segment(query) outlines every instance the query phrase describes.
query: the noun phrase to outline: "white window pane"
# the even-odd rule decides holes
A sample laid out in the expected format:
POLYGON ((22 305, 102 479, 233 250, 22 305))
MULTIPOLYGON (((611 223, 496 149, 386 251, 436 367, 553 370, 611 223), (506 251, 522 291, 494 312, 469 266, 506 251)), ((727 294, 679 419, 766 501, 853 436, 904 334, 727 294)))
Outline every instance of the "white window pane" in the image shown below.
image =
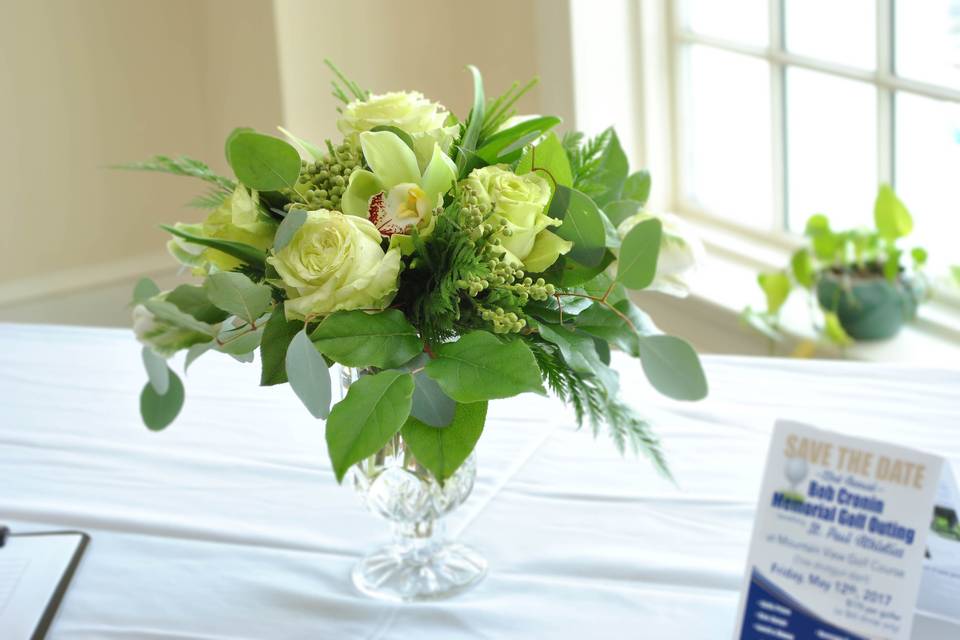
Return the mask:
POLYGON ((770 106, 769 67, 765 61, 698 45, 685 48, 684 117, 682 123, 684 189, 686 197, 707 211, 756 228, 771 229, 773 217, 771 187, 770 106))
POLYGON ((960 0, 901 0, 896 3, 895 15, 896 33, 896 70, 900 76, 949 87, 960 89, 960 0))
POLYGON ((816 213, 826 213, 837 229, 872 224, 872 206, 877 187, 876 90, 872 85, 801 69, 789 68, 787 74, 787 192, 789 228, 801 233, 808 217, 816 213))
POLYGON ((702 34, 731 40, 746 44, 766 46, 769 40, 768 0, 726 0, 722 2, 715 0, 684 0, 682 9, 683 23, 687 29, 702 34))
POLYGON ((907 241, 923 245, 929 250, 931 262, 934 266, 958 262, 956 244, 960 234, 960 104, 940 101, 914 95, 900 93, 896 99, 896 160, 895 164, 896 190, 914 217, 914 232, 907 241))
POLYGON ((785 8, 786 45, 791 52, 836 63, 868 69, 874 69, 876 65, 876 0, 787 0, 785 8))

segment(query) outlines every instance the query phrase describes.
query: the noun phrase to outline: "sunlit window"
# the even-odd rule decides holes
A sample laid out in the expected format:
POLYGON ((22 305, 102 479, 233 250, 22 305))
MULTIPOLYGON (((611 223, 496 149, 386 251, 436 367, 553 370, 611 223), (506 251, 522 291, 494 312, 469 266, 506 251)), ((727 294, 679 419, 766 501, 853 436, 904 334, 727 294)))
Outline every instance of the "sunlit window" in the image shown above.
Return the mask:
POLYGON ((679 0, 673 4, 673 55, 676 71, 677 206, 756 231, 801 232, 808 216, 823 211, 839 226, 871 225, 873 199, 879 182, 891 183, 912 211, 916 224, 914 240, 928 247, 935 262, 956 261, 953 245, 960 234, 960 0, 726 0, 679 0))

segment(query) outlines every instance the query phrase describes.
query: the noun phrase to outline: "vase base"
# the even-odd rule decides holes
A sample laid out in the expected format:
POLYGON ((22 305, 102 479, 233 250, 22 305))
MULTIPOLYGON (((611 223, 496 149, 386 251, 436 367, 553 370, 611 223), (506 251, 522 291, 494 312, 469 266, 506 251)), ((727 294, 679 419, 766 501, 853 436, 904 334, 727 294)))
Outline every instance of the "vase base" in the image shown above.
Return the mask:
POLYGON ((423 549, 416 552, 411 552, 398 545, 388 545, 377 549, 362 559, 353 569, 352 580, 357 589, 370 597, 394 601, 416 601, 444 599, 454 596, 470 589, 480 582, 487 573, 487 562, 478 552, 463 544, 450 543, 432 546, 429 550, 423 549))

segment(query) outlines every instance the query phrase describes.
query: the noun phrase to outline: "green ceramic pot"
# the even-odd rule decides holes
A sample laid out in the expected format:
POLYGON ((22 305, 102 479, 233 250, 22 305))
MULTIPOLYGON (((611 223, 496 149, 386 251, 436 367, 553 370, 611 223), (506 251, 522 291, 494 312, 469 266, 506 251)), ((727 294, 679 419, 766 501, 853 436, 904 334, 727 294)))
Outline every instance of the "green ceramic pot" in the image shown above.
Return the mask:
POLYGON ((843 328, 853 339, 866 341, 887 339, 896 335, 904 324, 915 317, 920 296, 917 284, 902 274, 894 281, 890 281, 880 274, 864 275, 830 271, 820 273, 817 285, 817 298, 822 309, 835 312, 843 328))

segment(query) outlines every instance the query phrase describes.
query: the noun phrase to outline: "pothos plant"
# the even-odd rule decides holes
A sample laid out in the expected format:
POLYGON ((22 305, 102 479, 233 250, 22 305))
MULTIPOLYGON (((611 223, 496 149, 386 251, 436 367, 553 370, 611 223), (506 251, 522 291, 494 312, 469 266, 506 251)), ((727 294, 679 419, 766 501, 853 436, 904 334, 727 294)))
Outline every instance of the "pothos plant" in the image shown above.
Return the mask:
POLYGON ((134 331, 144 345, 143 358, 149 378, 139 402, 146 427, 159 431, 174 421, 184 401, 184 386, 166 359, 186 349, 185 368, 205 352, 219 352, 249 363, 259 348, 262 386, 288 383, 312 415, 326 421, 326 442, 337 479, 400 433, 419 462, 443 482, 468 457, 483 429, 488 401, 549 389, 574 409, 578 423, 607 428, 618 448, 644 452, 666 473, 666 462, 651 428, 619 395, 619 376, 610 363, 613 348, 639 359, 652 386, 673 399, 698 400, 708 388, 696 352, 682 339, 662 334, 627 295, 655 284, 663 232, 660 220, 642 211, 651 185, 647 172, 631 173, 613 128, 589 140, 576 133, 559 137, 551 131, 561 120, 555 116, 515 117, 514 103, 534 84, 515 85, 497 99, 486 100, 480 72, 472 67, 475 100, 465 121, 415 91, 371 95, 331 66, 335 73, 334 94, 341 102, 337 124, 343 139, 318 146, 282 130, 288 140, 237 128, 226 141, 226 156, 236 178, 218 175, 197 160, 161 156, 125 167, 195 177, 210 186, 193 204, 213 211, 200 223, 168 225, 170 253, 203 281, 162 292, 149 280, 140 281, 134 293, 134 331), (332 404, 330 367, 335 364, 364 371, 339 403, 332 404))
POLYGON ((825 338, 842 346, 855 341, 890 337, 907 321, 913 318, 926 289, 922 268, 927 260, 927 250, 916 245, 907 253, 900 243, 913 229, 913 220, 908 210, 889 185, 881 185, 874 202, 874 229, 833 230, 826 215, 818 214, 811 216, 804 227, 808 245, 793 253, 788 269, 759 274, 758 282, 765 295, 766 307, 764 311, 745 310, 744 317, 753 326, 773 339, 782 339, 781 312, 792 291, 799 290, 809 293, 810 307, 817 306, 810 320, 825 338))

